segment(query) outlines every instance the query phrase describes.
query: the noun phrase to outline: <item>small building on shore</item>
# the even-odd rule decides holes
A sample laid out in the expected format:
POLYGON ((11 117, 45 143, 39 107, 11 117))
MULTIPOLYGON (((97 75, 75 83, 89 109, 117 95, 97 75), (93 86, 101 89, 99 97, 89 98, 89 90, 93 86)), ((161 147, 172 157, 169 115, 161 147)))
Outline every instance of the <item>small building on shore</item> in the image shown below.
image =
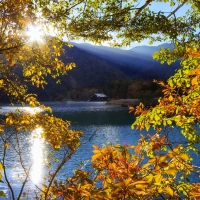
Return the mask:
POLYGON ((90 101, 108 101, 108 96, 104 95, 106 94, 100 93, 94 93, 89 100, 90 101))

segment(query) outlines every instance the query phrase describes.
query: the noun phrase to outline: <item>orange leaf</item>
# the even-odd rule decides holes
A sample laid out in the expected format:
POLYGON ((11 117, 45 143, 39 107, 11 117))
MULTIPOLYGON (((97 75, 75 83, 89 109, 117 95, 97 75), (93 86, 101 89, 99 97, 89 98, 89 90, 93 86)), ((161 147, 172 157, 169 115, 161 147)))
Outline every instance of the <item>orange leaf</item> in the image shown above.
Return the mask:
POLYGON ((94 145, 93 144, 93 148, 97 150, 100 150, 98 146, 94 145))
POLYGON ((173 98, 171 94, 168 99, 170 100, 168 101, 173 101, 173 98))
POLYGON ((134 111, 134 107, 129 107, 129 113, 133 112, 134 111))
MULTIPOLYGON (((195 68, 195 73, 198 74, 200 74, 200 69, 198 67, 196 70, 195 68)), ((200 66, 199 65, 199 67, 200 67, 200 66)))
POLYGON ((135 152, 138 154, 140 154, 140 149, 139 149, 141 146, 140 142, 135 148, 135 152))
POLYGON ((193 85, 195 85, 197 82, 197 75, 194 79, 193 77, 192 84, 193 85))
POLYGON ((91 162, 95 161, 95 159, 96 161, 99 156, 99 154, 95 154, 97 155, 93 155, 91 159, 91 162))

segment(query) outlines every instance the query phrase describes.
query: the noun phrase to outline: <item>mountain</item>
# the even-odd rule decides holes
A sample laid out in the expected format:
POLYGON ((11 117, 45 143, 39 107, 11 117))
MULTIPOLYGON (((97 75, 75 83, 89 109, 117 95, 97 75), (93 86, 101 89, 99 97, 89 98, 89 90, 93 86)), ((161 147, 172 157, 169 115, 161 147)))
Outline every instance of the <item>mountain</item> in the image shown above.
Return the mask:
POLYGON ((180 67, 180 63, 178 61, 169 66, 166 63, 162 65, 159 61, 152 60, 152 56, 154 52, 159 50, 161 48, 173 48, 172 44, 165 43, 161 45, 157 46, 141 46, 133 48, 129 50, 123 50, 118 48, 114 48, 105 46, 95 46, 90 44, 84 43, 80 44, 76 43, 72 43, 74 46, 86 52, 96 56, 102 59, 107 63, 111 65, 115 68, 123 72, 133 79, 165 79, 174 74, 175 70, 180 67))
POLYGON ((40 100, 59 100, 65 98, 84 100, 88 99, 93 92, 106 92, 111 97, 124 98, 128 97, 129 86, 133 83, 134 80, 151 80, 142 86, 143 82, 137 82, 142 89, 139 90, 140 95, 148 89, 151 95, 152 90, 156 90, 154 85, 150 83, 153 79, 165 79, 174 74, 175 69, 180 68, 179 61, 170 66, 166 64, 162 65, 157 61, 152 60, 152 54, 157 50, 163 47, 172 48, 173 46, 169 44, 164 44, 157 46, 143 46, 137 47, 127 50, 118 49, 105 46, 96 46, 85 43, 81 44, 73 43, 74 47, 73 48, 65 47, 66 55, 62 55, 60 58, 64 63, 75 62, 76 66, 73 70, 69 71, 67 76, 61 77, 61 84, 55 84, 56 81, 49 77, 47 81, 48 83, 44 90, 40 89, 31 88, 30 92, 36 92, 40 100))
POLYGON ((163 44, 156 46, 148 46, 146 45, 134 47, 135 48, 130 49, 130 51, 138 55, 139 56, 143 55, 147 55, 152 56, 154 52, 160 50, 162 48, 168 48, 173 49, 173 44, 167 43, 163 43, 163 44))
MULTIPOLYGON (((94 55, 88 53, 76 47, 71 48, 65 47, 65 49, 67 57, 63 56, 61 56, 61 60, 65 63, 71 62, 75 62, 76 63, 76 67, 72 70, 68 72, 68 77, 67 77, 63 80, 65 81, 69 81, 65 79, 69 79, 74 80, 77 83, 76 88, 79 87, 79 88, 86 87, 96 87, 100 86, 105 83, 109 80, 119 80, 130 79, 130 77, 119 70, 115 68, 114 63, 113 64, 109 64, 105 62, 105 61, 94 55)), ((73 81, 71 82, 71 86, 73 89, 73 81)))
POLYGON ((45 86, 45 90, 39 88, 31 87, 29 91, 33 93, 37 93, 40 100, 59 100, 64 98, 77 99, 85 100, 90 98, 92 92, 91 92, 83 97, 83 92, 88 93, 89 88, 94 90, 93 92, 101 90, 101 88, 109 82, 116 81, 131 81, 131 78, 123 72, 115 68, 115 63, 110 64, 106 62, 102 59, 96 56, 86 52, 74 46, 73 48, 65 47, 66 55, 62 55, 60 58, 65 64, 72 62, 76 62, 76 67, 69 71, 67 75, 60 77, 61 84, 56 84, 56 80, 52 79, 51 77, 47 77, 48 85, 45 86))
MULTIPOLYGON (((94 92, 103 92, 111 98, 136 98, 153 96, 153 92, 156 95, 160 95, 160 89, 157 85, 152 83, 152 79, 165 79, 174 74, 175 69, 180 68, 179 61, 170 66, 166 65, 167 64, 162 65, 157 61, 152 60, 152 53, 162 47, 167 47, 172 48, 172 45, 168 44, 164 44, 157 46, 142 46, 133 48, 129 50, 125 50, 102 46, 96 46, 88 44, 78 44, 74 43, 74 48, 65 47, 66 54, 59 57, 65 63, 75 62, 77 66, 70 71, 69 70, 67 76, 60 76, 61 84, 56 84, 56 80, 51 78, 50 76, 46 77, 48 84, 44 87, 46 89, 36 88, 30 85, 29 92, 38 94, 39 100, 43 101, 60 100, 64 99, 85 100, 89 99, 94 92)), ((22 76, 22 70, 17 68, 16 67, 17 72, 16 73, 22 76)))

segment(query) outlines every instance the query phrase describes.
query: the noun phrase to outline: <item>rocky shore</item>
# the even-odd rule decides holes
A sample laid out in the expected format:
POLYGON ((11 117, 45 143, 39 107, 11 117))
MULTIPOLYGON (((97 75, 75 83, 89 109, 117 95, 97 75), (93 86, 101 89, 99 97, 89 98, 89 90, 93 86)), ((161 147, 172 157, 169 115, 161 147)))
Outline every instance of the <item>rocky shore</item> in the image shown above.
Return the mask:
POLYGON ((141 101, 145 106, 156 106, 154 105, 158 104, 158 99, 156 98, 150 98, 148 99, 125 99, 111 100, 106 103, 106 105, 120 105, 125 107, 134 106, 138 106, 141 101))

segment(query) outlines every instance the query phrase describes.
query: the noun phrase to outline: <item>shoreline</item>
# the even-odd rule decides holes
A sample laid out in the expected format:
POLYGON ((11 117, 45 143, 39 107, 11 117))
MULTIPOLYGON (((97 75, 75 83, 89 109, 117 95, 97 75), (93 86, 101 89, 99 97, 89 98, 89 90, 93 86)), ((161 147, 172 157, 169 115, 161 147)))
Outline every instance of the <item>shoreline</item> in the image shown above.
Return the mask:
POLYGON ((134 106, 138 106, 140 103, 141 102, 146 106, 154 106, 158 104, 158 98, 150 98, 148 99, 125 99, 111 100, 106 102, 106 105, 120 105, 125 107, 134 106))

